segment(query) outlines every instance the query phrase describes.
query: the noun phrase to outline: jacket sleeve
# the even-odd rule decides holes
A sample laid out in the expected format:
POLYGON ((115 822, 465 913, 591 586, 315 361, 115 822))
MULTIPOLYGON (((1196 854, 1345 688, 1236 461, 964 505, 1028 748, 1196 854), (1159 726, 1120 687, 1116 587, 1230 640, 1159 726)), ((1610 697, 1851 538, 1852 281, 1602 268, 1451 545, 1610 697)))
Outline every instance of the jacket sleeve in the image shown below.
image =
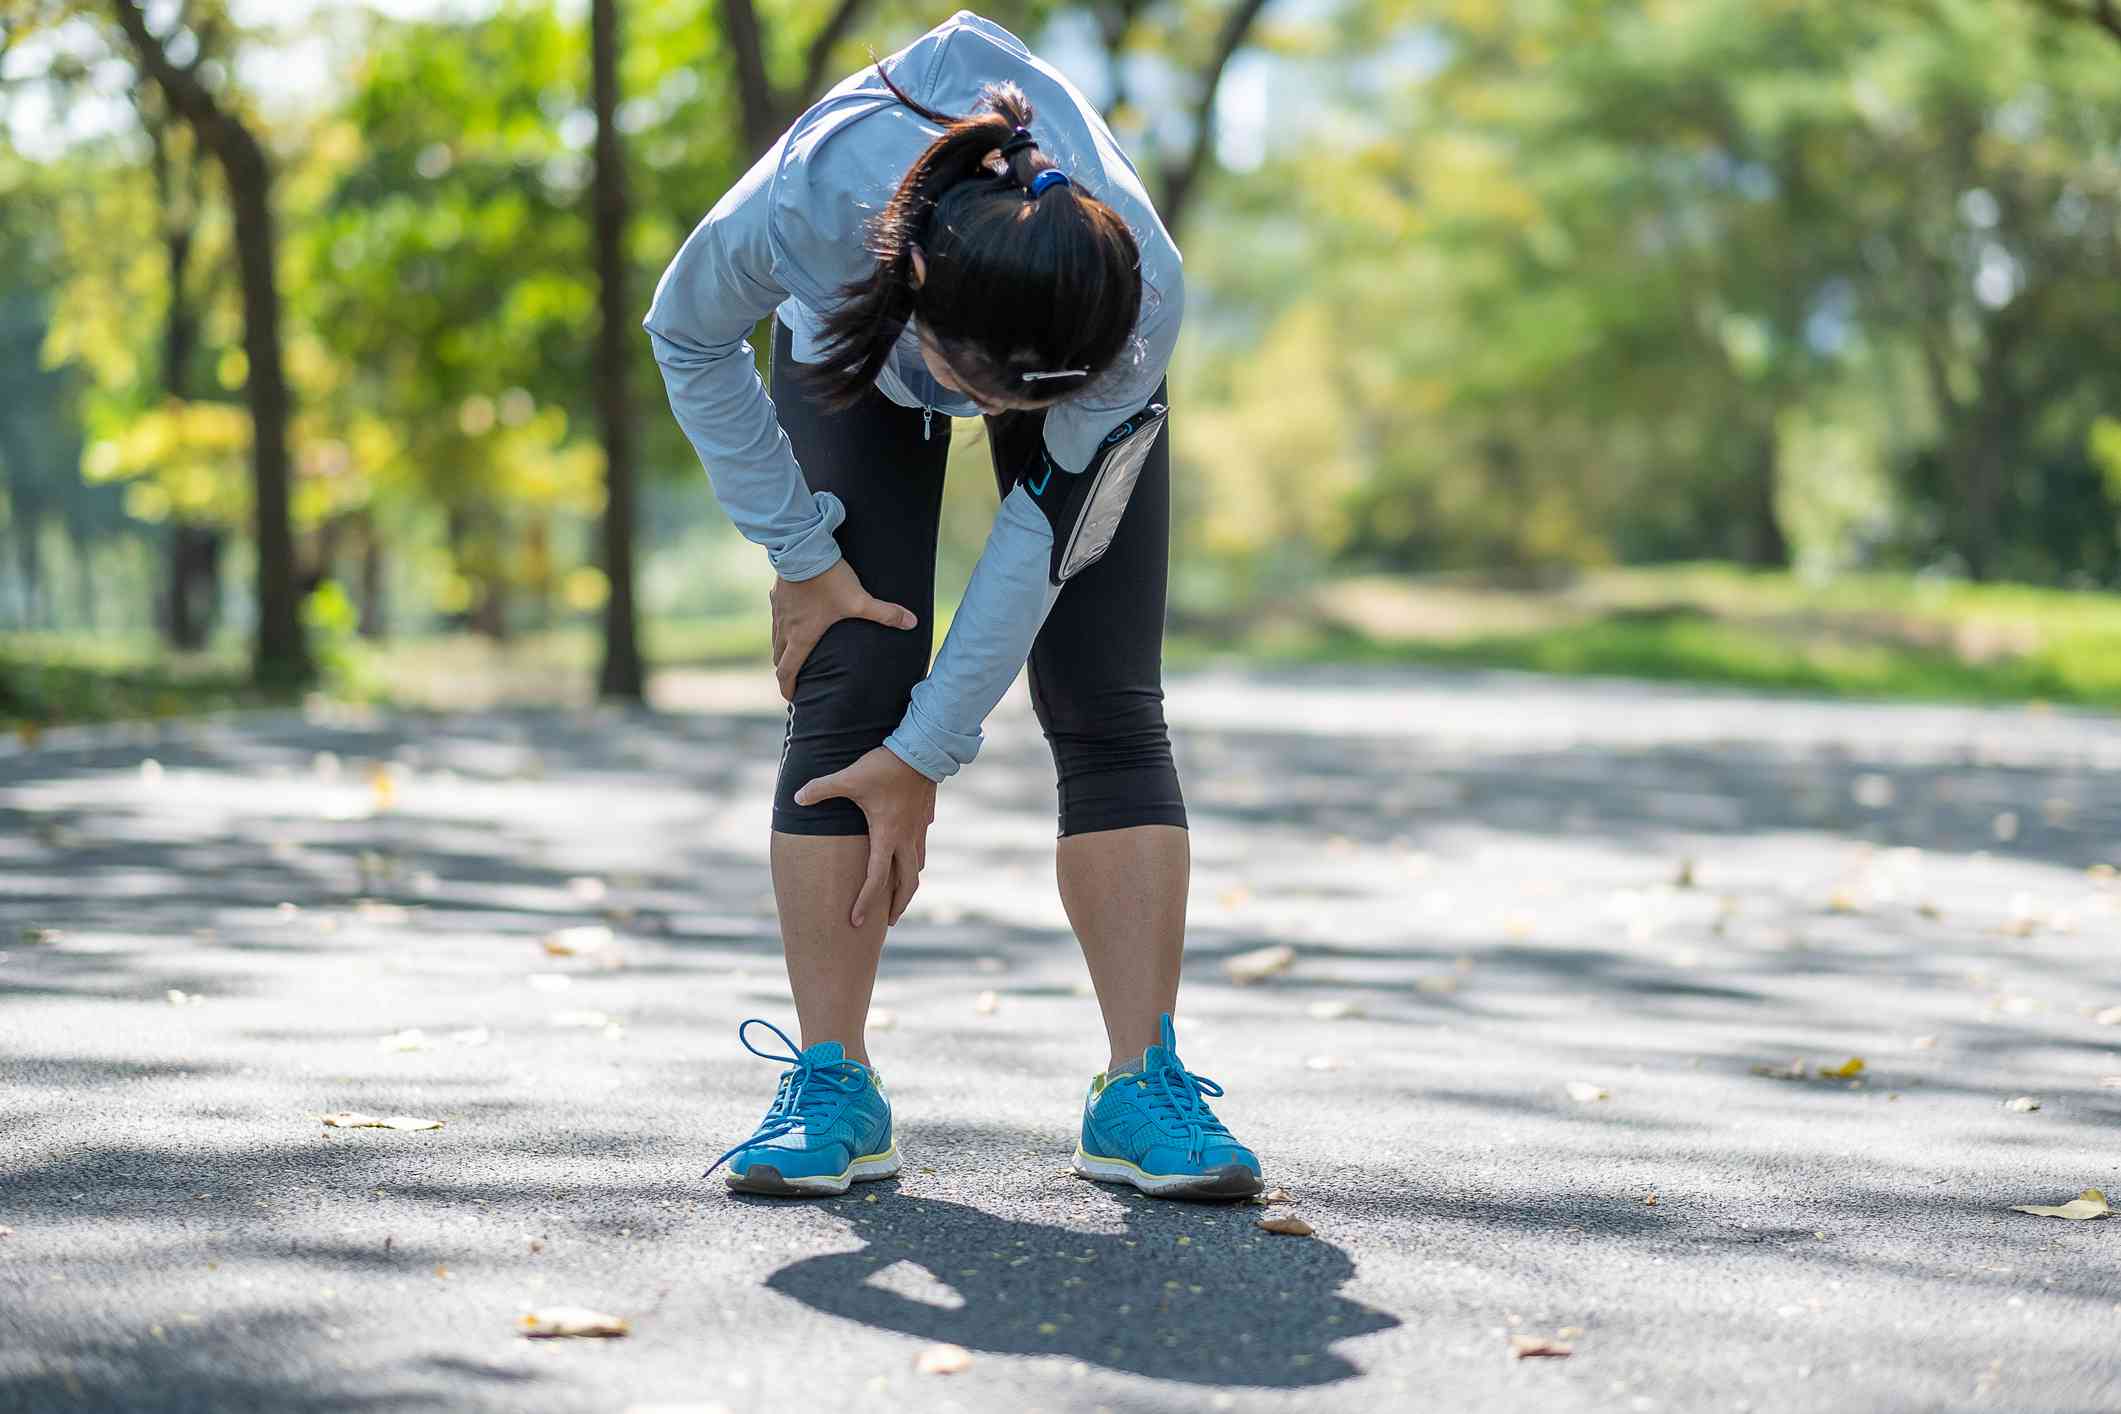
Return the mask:
POLYGON ((841 557, 833 532, 845 518, 844 505, 832 493, 811 493, 760 377, 747 334, 788 295, 774 275, 770 246, 770 192, 781 149, 777 143, 699 223, 662 276, 645 322, 673 411, 707 471, 715 496, 745 538, 765 548, 777 574, 786 580, 808 580, 830 569, 841 557))
POLYGON ((982 744, 982 724, 1023 667, 1035 639, 1061 590, 1048 577, 1053 536, 1049 522, 1021 483, 1004 499, 960 607, 928 677, 914 686, 905 716, 884 745, 927 778, 939 782, 973 760, 982 744))

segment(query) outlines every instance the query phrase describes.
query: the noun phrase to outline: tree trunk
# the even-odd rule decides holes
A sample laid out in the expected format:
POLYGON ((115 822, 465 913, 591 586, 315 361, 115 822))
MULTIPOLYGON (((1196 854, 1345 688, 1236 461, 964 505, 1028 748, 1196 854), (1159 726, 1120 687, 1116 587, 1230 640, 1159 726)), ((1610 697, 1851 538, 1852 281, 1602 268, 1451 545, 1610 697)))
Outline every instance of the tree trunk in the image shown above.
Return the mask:
POLYGON ((379 641, 388 636, 385 615, 385 561, 373 514, 365 512, 362 518, 362 551, 357 579, 358 633, 365 639, 379 641))
POLYGON ((1779 484, 1779 437, 1770 427, 1759 439, 1754 449, 1753 464, 1746 478, 1742 551, 1743 563, 1760 569, 1787 569, 1790 563, 1790 547, 1779 522, 1777 503, 1779 484))
POLYGON ((1228 64, 1246 40, 1264 8, 1266 0, 1238 0, 1226 16, 1208 65, 1203 69, 1195 109, 1193 138, 1183 159, 1165 168, 1163 186, 1156 204, 1167 229, 1176 231, 1181 225, 1209 165, 1216 133, 1215 112, 1220 86, 1228 64))
POLYGON ((46 608, 50 597, 45 584, 41 536, 43 517, 28 507, 19 505, 14 508, 18 563, 23 594, 22 605, 22 623, 25 628, 33 631, 51 626, 46 621, 46 608))
MULTIPOLYGON (((144 116, 151 132, 153 164, 165 251, 168 306, 163 333, 162 378, 164 396, 178 401, 192 397, 190 378, 198 341, 198 316, 189 292, 189 267, 197 213, 195 157, 173 158, 169 150, 166 116, 144 116)), ((180 652, 200 651, 207 643, 217 618, 219 588, 218 577, 221 531, 215 526, 179 521, 172 524, 166 543, 167 571, 162 623, 168 646, 180 652)))
POLYGON ((636 469, 626 369, 638 321, 627 300, 623 240, 628 217, 628 199, 620 137, 617 128, 619 27, 618 0, 592 0, 593 101, 597 120, 593 192, 595 265, 599 284, 601 317, 594 374, 594 395, 601 426, 606 462, 606 501, 602 525, 603 567, 609 584, 604 616, 604 654, 597 687, 601 697, 640 701, 644 696, 644 673, 639 651, 634 588, 636 469))
MULTIPOLYGON (((748 159, 765 149, 779 133, 779 102, 767 70, 760 21, 751 0, 720 0, 723 39, 730 49, 736 73, 740 118, 748 159)), ((608 46, 616 37, 616 17, 612 12, 618 0, 592 0, 592 46, 608 46)), ((598 47, 592 58, 594 72, 601 76, 604 60, 598 47)))
POLYGON ((291 511, 291 463, 287 437, 292 401, 285 374, 279 327, 281 310, 275 265, 276 243, 270 200, 270 174, 264 153, 246 130, 233 124, 229 153, 223 157, 233 200, 248 361, 247 391, 254 425, 253 467, 256 535, 258 543, 258 629, 254 673, 261 683, 290 686, 309 681, 313 674, 298 610, 291 511))
POLYGON ((298 612, 290 505, 291 472, 288 439, 291 405, 279 329, 281 308, 275 266, 277 243, 271 202, 272 172, 258 138, 204 86, 193 69, 176 66, 151 32, 135 0, 112 0, 117 17, 142 67, 220 165, 229 188, 241 286, 248 374, 246 393, 253 424, 252 470, 257 563, 258 630, 252 675, 263 685, 284 687, 304 684, 315 676, 298 612))
POLYGON ((221 533, 213 527, 181 523, 171 525, 168 549, 169 574, 164 617, 165 632, 171 647, 180 651, 198 651, 207 645, 217 616, 221 533))
MULTIPOLYGON (((824 85, 833 52, 858 19, 869 0, 840 0, 807 47, 803 74, 796 89, 786 90, 774 84, 765 58, 769 43, 753 0, 718 0, 721 19, 721 36, 735 68, 741 127, 745 142, 747 163, 772 145, 781 132, 824 85)), ((602 25, 593 9, 592 26, 602 25)), ((616 35, 615 16, 610 25, 616 35)))
POLYGON ((72 556, 75 572, 75 610, 77 618, 76 628, 78 632, 94 634, 98 628, 99 599, 96 568, 94 561, 95 540, 85 529, 77 526, 70 529, 72 556))

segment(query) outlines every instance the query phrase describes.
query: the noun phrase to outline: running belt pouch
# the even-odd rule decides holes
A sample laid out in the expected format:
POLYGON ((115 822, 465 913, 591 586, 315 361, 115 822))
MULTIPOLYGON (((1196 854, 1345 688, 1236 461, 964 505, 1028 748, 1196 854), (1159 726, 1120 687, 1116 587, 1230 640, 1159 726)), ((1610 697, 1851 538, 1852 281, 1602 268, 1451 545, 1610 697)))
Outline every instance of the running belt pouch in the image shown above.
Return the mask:
POLYGON ((1140 474, 1168 417, 1167 405, 1153 402, 1113 429, 1100 444, 1089 467, 1080 475, 1055 474, 1057 469, 1048 455, 1042 480, 1029 488, 1054 529, 1050 574, 1052 584, 1059 586, 1101 558, 1109 547, 1140 474))

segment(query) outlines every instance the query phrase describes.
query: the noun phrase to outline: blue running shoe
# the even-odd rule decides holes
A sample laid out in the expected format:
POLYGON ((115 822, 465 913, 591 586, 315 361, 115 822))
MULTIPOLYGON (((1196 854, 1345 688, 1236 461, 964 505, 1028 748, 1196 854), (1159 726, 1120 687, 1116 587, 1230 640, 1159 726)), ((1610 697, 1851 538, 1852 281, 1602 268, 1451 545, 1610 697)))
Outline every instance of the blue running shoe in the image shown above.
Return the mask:
POLYGON ((1161 1044, 1148 1048, 1140 1073, 1105 1074, 1093 1080, 1086 1102, 1080 1142, 1073 1159, 1074 1173, 1097 1181, 1127 1183, 1150 1196, 1197 1199, 1233 1199, 1253 1196, 1262 1190, 1261 1167, 1254 1153, 1237 1142, 1203 1100, 1225 1093, 1215 1082, 1186 1070, 1177 1056, 1172 1018, 1167 1013, 1160 1018, 1161 1044))
POLYGON ((719 1157, 703 1178, 727 1162, 726 1184, 735 1191, 782 1196, 831 1196, 845 1193, 852 1182, 888 1178, 900 1170, 890 1107, 877 1072, 846 1057, 841 1043, 828 1040, 802 1050, 774 1024, 755 1017, 741 1024, 738 1036, 744 1047, 762 1058, 787 1063, 773 1102, 755 1133, 719 1157), (787 1048, 786 1054, 764 1052, 749 1042, 747 1032, 751 1025, 765 1025, 787 1048))

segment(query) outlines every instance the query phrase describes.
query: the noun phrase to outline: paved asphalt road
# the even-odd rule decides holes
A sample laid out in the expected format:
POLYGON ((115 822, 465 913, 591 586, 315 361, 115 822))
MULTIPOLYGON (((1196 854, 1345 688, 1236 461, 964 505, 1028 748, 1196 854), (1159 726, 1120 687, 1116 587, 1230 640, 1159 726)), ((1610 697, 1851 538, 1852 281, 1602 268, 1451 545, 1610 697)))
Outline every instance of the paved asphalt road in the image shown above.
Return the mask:
POLYGON ((2121 1408, 2121 1220, 2066 1224, 2009 1211, 2097 1185, 2121 1197, 2121 1024, 2121 886, 2121 722, 2066 713, 1870 707, 1494 675, 1310 674, 1188 677, 1172 689, 1198 854, 1181 1048, 1317 1235, 1262 1233, 1259 1208, 1160 1205, 1064 1175, 1081 1088, 1101 1057, 1095 1010, 1051 886, 1051 778, 1021 702, 995 721, 988 758, 946 790, 923 895, 887 950, 876 1054, 897 1100, 904 1178, 815 1205, 730 1197, 698 1172, 759 1117, 777 1072, 735 1045, 741 1018, 789 1019, 762 856, 780 720, 756 681, 695 684, 717 713, 275 717, 52 737, 0 756, 0 1244, 0 1409, 889 1410, 2111 1411, 2121 1408), (515 1329, 524 1309, 584 1305, 631 1319, 626 1340, 527 1341, 515 1329), (340 1109, 443 1119, 438 1132, 327 1131, 317 1117, 340 1109), (1297 953, 1287 973, 1241 988, 1224 975, 1228 957, 1281 942, 1297 953), (548 956, 554 929, 608 923, 611 958, 548 956), (1512 1360, 1511 1338, 1567 1331, 1572 1358, 1512 1360), (971 1352, 961 1374, 918 1374, 915 1357, 937 1341, 971 1352))

